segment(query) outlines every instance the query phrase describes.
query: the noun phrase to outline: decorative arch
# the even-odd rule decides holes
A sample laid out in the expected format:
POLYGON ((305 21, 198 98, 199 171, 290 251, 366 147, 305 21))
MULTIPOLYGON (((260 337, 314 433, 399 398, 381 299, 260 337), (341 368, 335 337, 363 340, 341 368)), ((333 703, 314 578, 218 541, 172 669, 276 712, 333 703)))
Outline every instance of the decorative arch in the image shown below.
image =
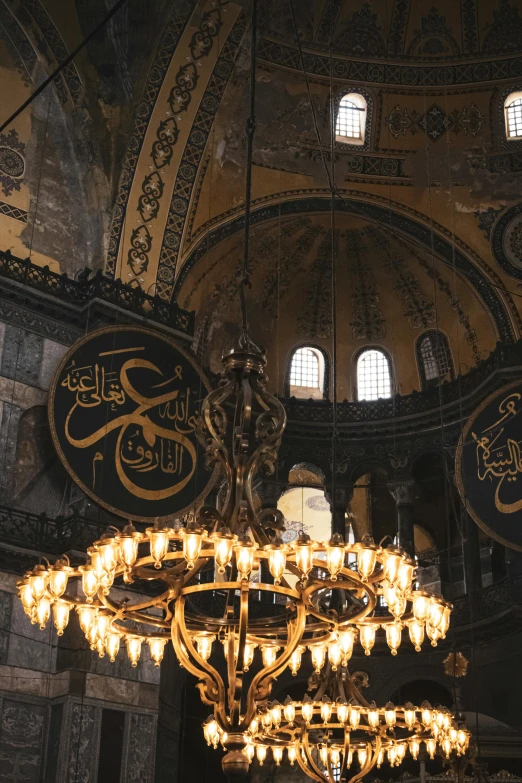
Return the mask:
POLYGON ((323 374, 322 397, 325 400, 329 399, 330 391, 330 386, 331 364, 330 357, 327 350, 319 344, 312 341, 304 341, 294 345, 287 357, 285 371, 284 396, 290 397, 290 377, 292 360, 296 352, 302 348, 310 348, 320 353, 323 361, 323 374))
MULTIPOLYGON (((504 286, 495 272, 484 264, 477 254, 460 240, 450 240, 448 230, 433 221, 429 223, 425 215, 398 204, 391 204, 383 199, 368 199, 367 194, 351 192, 336 199, 335 206, 337 211, 363 218, 377 224, 391 225, 396 232, 426 251, 433 253, 453 270, 458 271, 468 282, 491 315, 500 342, 515 342, 522 330, 522 320, 509 294, 499 292, 504 286), (496 286, 489 284, 492 279, 496 286)), ((251 220, 252 225, 300 214, 331 212, 331 196, 325 192, 302 195, 302 191, 294 191, 268 203, 263 202, 252 209, 251 220)), ((173 294, 176 299, 189 272, 206 253, 210 247, 243 230, 244 226, 244 214, 233 213, 228 219, 201 233, 199 238, 185 258, 183 266, 177 278, 173 294)))

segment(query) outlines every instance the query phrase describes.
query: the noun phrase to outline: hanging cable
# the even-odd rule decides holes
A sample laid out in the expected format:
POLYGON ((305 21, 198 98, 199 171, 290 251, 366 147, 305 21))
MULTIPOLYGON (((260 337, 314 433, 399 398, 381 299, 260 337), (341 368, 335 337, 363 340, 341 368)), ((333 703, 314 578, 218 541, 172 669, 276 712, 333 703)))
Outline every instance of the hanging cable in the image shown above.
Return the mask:
POLYGON ((257 26, 257 0, 252 0, 251 39, 250 66, 250 99, 249 114, 246 125, 247 153, 247 161, 245 183, 245 209, 243 267, 243 274, 239 290, 241 307, 242 337, 244 341, 248 343, 248 316, 246 294, 246 290, 251 287, 249 267, 249 249, 252 178, 253 154, 253 143, 256 125, 255 110, 256 82, 256 48, 257 26))
POLYGON ((107 24, 111 19, 128 0, 118 0, 118 1, 100 23, 83 40, 73 51, 42 83, 30 96, 0 127, 0 134, 39 96, 75 58, 78 54, 107 24))

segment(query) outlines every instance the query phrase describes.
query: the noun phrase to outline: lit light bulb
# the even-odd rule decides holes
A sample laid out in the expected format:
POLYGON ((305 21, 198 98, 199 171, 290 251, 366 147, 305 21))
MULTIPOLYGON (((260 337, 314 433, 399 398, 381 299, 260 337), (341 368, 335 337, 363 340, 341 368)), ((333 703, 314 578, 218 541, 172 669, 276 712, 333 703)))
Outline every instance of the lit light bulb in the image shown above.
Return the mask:
POLYGON ((168 639, 162 638, 150 638, 147 640, 149 647, 150 653, 150 657, 156 667, 160 666, 162 660, 164 656, 164 649, 168 639))
POLYGON ((380 719, 379 711, 375 708, 373 709, 369 709, 367 716, 369 726, 374 729, 378 728, 380 719))
POLYGON ((416 760, 417 760, 420 749, 420 743, 418 739, 414 738, 409 741, 409 748, 411 755, 415 761, 416 760))
POLYGON ((319 673, 323 667, 325 663, 327 650, 327 646, 323 642, 318 644, 314 644, 309 646, 311 657, 312 664, 316 672, 319 673))
POLYGON ((391 611, 399 599, 398 589, 397 585, 393 585, 385 579, 382 586, 383 593, 383 597, 387 605, 391 611))
POLYGON ((440 631, 440 627, 443 621, 444 615, 444 605, 436 598, 433 595, 430 600, 429 615, 428 621, 431 626, 436 629, 440 631))
POLYGON ((272 727, 272 716, 270 711, 266 710, 261 716, 261 723, 264 730, 268 732, 272 727))
POLYGON ((313 553, 315 546, 308 535, 302 532, 293 544, 296 555, 296 564, 302 575, 302 581, 306 580, 313 566, 313 553))
POLYGON ((47 586, 49 574, 43 565, 37 565, 29 574, 27 578, 32 590, 33 596, 35 601, 39 601, 45 594, 47 586))
POLYGON ((249 762, 249 764, 252 763, 255 753, 255 746, 251 743, 247 743, 247 744, 242 750, 242 751, 247 758, 249 762))
POLYGON ((198 654, 205 660, 209 659, 212 652, 212 646, 215 639, 215 635, 204 633, 194 635, 194 640, 196 644, 198 654))
POLYGON ((349 705, 345 702, 337 702, 336 708, 337 710, 337 716, 338 720, 341 725, 345 725, 348 720, 349 714, 349 705))
POLYGON ((402 637, 402 625, 399 623, 389 623, 385 625, 387 643, 391 651, 392 655, 397 655, 397 651, 401 643, 402 637))
POLYGON ((101 539, 97 542, 95 544, 99 553, 102 565, 105 571, 110 572, 114 571, 118 564, 120 559, 120 553, 119 544, 117 540, 109 534, 104 534, 101 539))
POLYGON ((19 590, 18 594, 23 606, 25 612, 29 614, 35 603, 35 600, 30 582, 25 581, 19 584, 19 590))
POLYGON ((452 744, 449 738, 444 738, 441 744, 442 749, 447 759, 450 755, 452 750, 452 744))
POLYGON ((388 749, 387 754, 389 764, 393 767, 396 763, 397 755, 396 745, 392 744, 388 749))
POLYGON ((303 719, 307 725, 311 722, 313 715, 313 703, 307 693, 302 701, 301 708, 301 712, 303 719))
POLYGON ((140 637, 130 636, 126 637, 127 654, 133 668, 137 667, 138 662, 140 658, 141 654, 142 639, 140 637))
POLYGON ((352 628, 338 631, 338 636, 342 657, 342 662, 345 667, 349 659, 351 658, 356 637, 356 631, 352 628))
POLYGON ((297 750, 295 746, 294 745, 290 745, 287 749, 287 753, 288 759, 291 765, 293 766, 297 758, 297 750))
POLYGON ((295 720, 295 716, 296 712, 295 705, 291 698, 287 695, 284 705, 283 709, 285 721, 291 726, 292 726, 295 720))
POLYGON ((384 715, 385 721, 388 727, 391 728, 396 725, 396 711, 393 703, 389 702, 385 705, 384 715))
POLYGON ((345 544, 343 538, 339 533, 335 533, 326 546, 326 564, 332 581, 336 581, 339 573, 344 565, 345 551, 345 544))
POLYGON ((397 758, 398 764, 402 762, 405 756, 407 747, 405 743, 398 743, 396 747, 397 749, 397 758))
POLYGON ((399 570, 400 566, 403 561, 403 553, 400 548, 393 546, 388 546, 383 552, 383 578, 389 581, 392 586, 398 579, 399 570))
POLYGON ((384 760, 385 749, 382 746, 378 754, 377 758, 376 765, 378 769, 380 768, 384 760))
POLYGON ((348 753, 346 761, 346 769, 349 769, 351 766, 353 759, 353 750, 350 748, 348 751, 348 753))
POLYGON ((365 766, 367 761, 368 755, 368 753, 367 748, 359 748, 357 751, 358 761, 361 768, 362 770, 365 766))
POLYGON ((357 551, 357 569, 363 581, 367 581, 369 577, 373 574, 375 568, 377 553, 377 549, 375 546, 371 537, 365 537, 358 546, 357 551))
POLYGON ((321 718, 325 724, 329 723, 331 718, 333 706, 329 698, 327 697, 323 697, 320 708, 321 718))
POLYGON ((45 595, 36 602, 36 620, 40 627, 40 630, 44 630, 50 615, 51 607, 51 603, 49 598, 45 595))
POLYGON ((408 729, 412 730, 415 724, 416 718, 416 714, 415 710, 411 704, 412 703, 407 702, 405 706, 404 713, 404 720, 408 728, 408 729))
POLYGON ((257 734, 259 727, 259 721, 256 717, 250 722, 248 730, 251 735, 254 736, 257 734))
POLYGON ((412 606, 413 614, 416 620, 421 623, 425 621, 428 618, 430 609, 430 596, 426 593, 422 591, 416 591, 412 593, 412 606))
POLYGON ((432 722, 432 712, 431 705, 428 701, 424 701, 421 706, 421 718, 422 722, 425 727, 429 727, 432 722))
MULTIPOLYGON (((161 527, 158 522, 154 527, 147 528, 147 533, 149 537, 150 554, 154 562, 154 567, 159 570, 162 566, 162 562, 167 554, 169 546, 169 529, 166 527, 161 527)), ((188 561, 186 550, 186 540, 187 536, 185 535, 183 539, 183 553, 188 565, 189 569, 193 567, 193 562, 188 561)), ((186 534, 186 530, 182 532, 186 534)))
POLYGON ((94 622, 85 635, 88 642, 89 642, 90 648, 93 652, 96 649, 98 640, 96 622, 94 622))
POLYGON ((452 607, 449 605, 444 605, 443 617, 439 625, 439 629, 441 633, 442 638, 445 638, 447 632, 449 628, 450 623, 450 619, 452 607))
POLYGON ((270 713, 272 718, 272 722, 275 729, 277 729, 281 723, 282 713, 282 708, 278 701, 272 703, 270 709, 270 713))
POLYGON ((96 607, 87 605, 78 605, 76 608, 79 618, 80 628, 86 636, 94 626, 98 610, 96 607))
POLYGON ((330 749, 330 763, 333 768, 338 767, 340 764, 340 749, 334 747, 330 749))
POLYGON ((431 646, 436 647, 438 641, 441 637, 441 632, 437 628, 433 626, 428 622, 426 625, 426 633, 431 642, 431 646))
POLYGON ((272 754, 275 762, 277 766, 280 766, 283 756, 283 747, 279 746, 273 746, 272 749, 272 754))
POLYGON ((408 624, 409 636, 411 641, 414 645, 417 652, 421 651, 421 646, 424 640, 425 631, 423 623, 416 620, 411 620, 408 624))
POLYGON ((211 539, 214 544, 214 555, 216 563, 218 567, 218 573, 223 574, 230 564, 232 557, 234 544, 237 540, 237 537, 233 535, 228 528, 225 528, 218 533, 212 534, 211 539))
POLYGON ((277 653, 280 648, 274 645, 261 645, 261 650, 263 665, 266 668, 270 666, 275 662, 277 657, 277 653))
POLYGON ((243 660, 243 671, 247 672, 252 664, 254 657, 254 652, 257 645, 249 642, 245 642, 243 660))
POLYGON ((410 591, 413 577, 414 567, 414 562, 408 559, 401 561, 399 568, 397 579, 397 586, 402 593, 406 593, 410 591))
POLYGON ((434 757, 436 752, 436 748, 437 744, 435 739, 434 738, 430 738, 425 742, 426 748, 431 760, 432 758, 432 761, 434 757))
POLYGON ((252 570, 254 563, 255 552, 258 546, 246 536, 244 536, 235 548, 236 556, 236 562, 239 578, 241 580, 248 580, 250 574, 252 570))
POLYGON ((342 660, 342 654, 340 645, 339 641, 336 637, 328 643, 328 659, 331 665, 333 671, 336 671, 342 660))
POLYGON ((376 627, 373 625, 370 624, 366 625, 359 626, 360 642, 365 652, 365 655, 369 656, 374 645, 375 641, 376 627))
POLYGON ((294 651, 291 656, 288 664, 293 676, 296 676, 301 665, 302 656, 305 651, 305 647, 299 645, 294 651))
POLYGON ((258 744, 256 747, 256 753, 257 759, 260 765, 261 766, 262 766, 266 758, 267 754, 267 746, 258 744))
POLYGON ((92 565, 84 565, 79 567, 82 577, 82 589, 86 597, 87 603, 92 603, 94 597, 96 596, 98 588, 98 579, 93 569, 92 565))
POLYGON ((105 649, 109 658, 111 662, 114 662, 119 651, 120 647, 120 642, 121 638, 120 634, 114 632, 110 632, 106 634, 105 643, 105 649))
POLYGON ((105 638, 111 627, 112 617, 108 614, 103 613, 99 612, 96 618, 96 623, 95 621, 97 637, 104 642, 105 638))
POLYGON ((350 726, 354 731, 359 726, 360 720, 360 712, 358 707, 354 706, 349 706, 349 722, 350 726))
POLYGON ((220 733, 219 727, 217 723, 213 718, 209 718, 203 725, 204 736, 206 741, 209 746, 212 745, 216 749, 218 745, 219 741, 220 733))
POLYGON ((328 750, 327 746, 324 745, 319 748, 319 755, 321 762, 322 763, 324 767, 328 768, 328 750))
POLYGON ((62 636, 69 621, 70 611, 70 605, 64 601, 56 600, 53 605, 53 615, 54 623, 58 636, 62 636))
POLYGON ((283 575, 286 567, 286 557, 287 547, 281 544, 272 544, 266 546, 265 549, 268 553, 268 565, 270 573, 274 579, 276 585, 280 584, 283 575))
POLYGON ((121 561, 127 570, 131 569, 135 562, 138 556, 139 544, 141 536, 132 524, 132 522, 124 527, 122 531, 115 537, 119 544, 121 561))
POLYGON ((464 750, 466 749, 469 743, 469 733, 463 729, 459 729, 457 733, 457 742, 460 748, 464 750))
POLYGON ((97 651, 100 658, 106 657, 105 656, 105 646, 103 640, 99 639, 98 639, 96 643, 95 648, 97 651))
POLYGON ((59 598, 64 594, 67 587, 68 577, 71 570, 70 568, 64 560, 58 560, 56 564, 49 569, 49 579, 48 586, 50 594, 54 598, 59 598))

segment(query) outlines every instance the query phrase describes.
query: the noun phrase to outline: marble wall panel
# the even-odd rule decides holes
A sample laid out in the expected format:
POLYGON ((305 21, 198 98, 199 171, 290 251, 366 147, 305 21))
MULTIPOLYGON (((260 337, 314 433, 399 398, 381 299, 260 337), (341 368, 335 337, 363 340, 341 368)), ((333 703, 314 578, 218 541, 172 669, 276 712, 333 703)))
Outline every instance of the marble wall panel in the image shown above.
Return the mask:
POLYGON ((0 783, 13 783, 13 781, 24 781, 28 783, 39 783, 41 774, 42 756, 42 750, 45 733, 46 719, 46 706, 15 701, 14 699, 4 699, 2 705, 2 712, 0 720, 0 783))
POLYGON ((10 631, 12 608, 12 602, 13 598, 10 593, 0 590, 0 664, 4 664, 7 663, 10 631))
POLYGON ((154 766, 157 716, 148 714, 131 714, 129 718, 129 734, 127 758, 122 778, 125 783, 152 783, 154 776, 154 766))
POLYGON ((42 360, 40 370, 39 381, 38 385, 44 390, 48 390, 55 372, 60 362, 68 347, 54 341, 48 339, 44 339, 43 346, 42 360))
POLYGON ((67 771, 65 779, 68 783, 93 783, 96 779, 96 771, 98 756, 97 717, 95 707, 81 702, 72 704, 70 715, 70 723, 66 738, 69 747, 67 771))
POLYGON ((2 375, 32 386, 38 386, 42 359, 44 338, 31 332, 27 332, 8 323, 5 328, 2 356, 0 366, 0 371, 2 375))

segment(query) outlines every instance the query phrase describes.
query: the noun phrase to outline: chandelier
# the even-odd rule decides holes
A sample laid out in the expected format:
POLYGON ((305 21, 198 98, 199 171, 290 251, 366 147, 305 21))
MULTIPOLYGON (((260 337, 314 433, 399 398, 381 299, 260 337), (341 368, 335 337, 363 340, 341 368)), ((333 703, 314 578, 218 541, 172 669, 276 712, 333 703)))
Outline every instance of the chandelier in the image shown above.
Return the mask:
MULTIPOLYGON (((419 651, 426 634, 434 646, 448 630, 451 604, 414 588, 415 563, 398 546, 378 547, 369 539, 348 546, 338 533, 321 545, 302 533, 291 546, 280 541, 278 512, 255 514, 252 483, 259 472, 272 473, 285 424, 285 410, 279 401, 265 390, 265 357, 250 342, 224 358, 221 384, 203 401, 199 435, 205 449, 208 468, 220 464, 223 476, 221 510, 204 505, 188 525, 173 528, 158 523, 141 532, 132 525, 108 531, 87 550, 87 562, 74 568, 65 557, 50 565, 38 565, 18 583, 19 596, 30 619, 44 629, 52 613, 58 635, 63 634, 73 609, 91 649, 114 660, 124 645, 133 667, 137 665, 145 643, 155 664, 159 665, 170 640, 181 665, 197 678, 202 701, 211 705, 218 738, 228 751, 223 763, 228 775, 244 773, 248 767, 251 744, 273 746, 276 759, 285 742, 295 736, 288 707, 282 714, 286 719, 268 726, 267 704, 274 680, 288 667, 296 675, 303 656, 309 654, 317 674, 328 664, 333 671, 344 669, 358 644, 368 656, 381 635, 395 656, 405 634, 419 651), (129 590, 121 597, 126 585, 134 586, 141 595, 129 590), (382 598, 388 608, 383 616, 382 598)), ((311 770, 314 748, 324 755, 324 749, 307 738, 322 707, 304 702, 293 706, 299 719, 311 716, 302 744, 311 770)), ((379 711, 379 731, 367 723, 376 738, 365 764, 388 745, 380 731, 383 713, 379 711)), ((370 719, 363 704, 359 711, 361 727, 370 719)), ((340 723, 344 713, 337 704, 331 711, 340 723)), ((338 745, 327 746, 335 759, 338 745)), ((339 752, 347 765, 347 750, 339 752)))
MULTIPOLYGON (((344 664, 336 668, 328 663, 325 675, 312 675, 311 686, 319 680, 319 687, 312 699, 307 694, 302 701, 294 701, 288 696, 282 705, 276 701, 259 708, 248 729, 244 752, 250 762, 256 757, 261 766, 269 753, 278 767, 285 755, 292 766, 297 763, 305 774, 320 783, 333 783, 350 779, 350 783, 362 778, 375 767, 380 768, 385 758, 391 766, 399 766, 408 752, 416 760, 423 744, 431 760, 439 750, 448 760, 452 754, 461 756, 468 750, 470 738, 469 732, 463 723, 455 720, 450 711, 444 708, 434 709, 426 700, 419 708, 409 703, 397 708, 390 702, 381 709, 365 700, 356 684, 357 675, 352 677, 344 664)), ((211 716, 204 725, 204 733, 208 744, 216 747, 223 738, 217 721, 211 716)))

